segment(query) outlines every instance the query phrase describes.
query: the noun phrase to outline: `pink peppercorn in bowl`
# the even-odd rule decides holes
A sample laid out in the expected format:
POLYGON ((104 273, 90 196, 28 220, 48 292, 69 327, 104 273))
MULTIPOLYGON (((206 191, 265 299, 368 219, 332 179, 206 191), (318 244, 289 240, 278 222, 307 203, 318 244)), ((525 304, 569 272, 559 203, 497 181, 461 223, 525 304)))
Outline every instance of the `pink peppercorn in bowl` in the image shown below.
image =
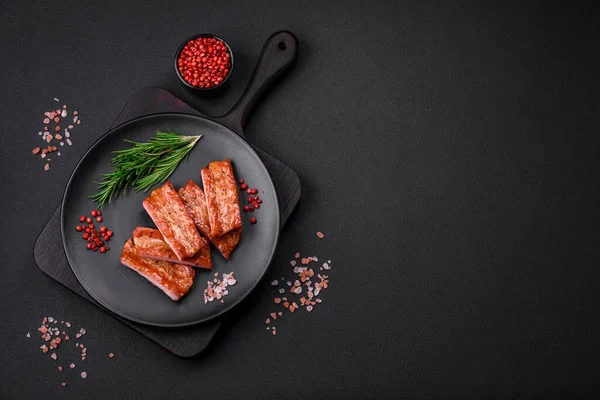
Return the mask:
POLYGON ((174 63, 176 75, 179 79, 187 88, 195 91, 199 94, 207 96, 219 94, 224 90, 233 70, 234 63, 232 51, 228 44, 221 38, 211 34, 198 34, 187 39, 181 44, 176 53, 174 63))

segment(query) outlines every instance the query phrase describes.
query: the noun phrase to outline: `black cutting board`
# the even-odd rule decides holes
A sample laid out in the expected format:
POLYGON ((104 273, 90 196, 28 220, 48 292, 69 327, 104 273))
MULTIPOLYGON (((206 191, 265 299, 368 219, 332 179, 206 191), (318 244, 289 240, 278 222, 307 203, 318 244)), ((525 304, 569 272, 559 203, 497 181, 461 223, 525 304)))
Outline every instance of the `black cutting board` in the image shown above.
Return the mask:
MULTIPOLYGON (((243 311, 244 305, 219 320, 189 327, 172 329, 155 327, 135 323, 116 316, 103 308, 84 290, 71 270, 64 253, 60 231, 60 206, 58 206, 53 215, 39 236, 34 247, 34 258, 39 268, 46 274, 87 300, 108 312, 114 317, 171 352, 182 357, 191 357, 199 354, 206 349, 219 330, 243 311)), ((187 113, 201 116, 205 116, 167 91, 159 88, 144 88, 135 93, 130 99, 111 128, 113 128, 138 117, 157 113, 170 112, 187 113)), ((281 227, 285 224, 299 200, 301 188, 298 175, 288 166, 256 147, 252 146, 262 159, 272 177, 278 195, 281 217, 281 227)))

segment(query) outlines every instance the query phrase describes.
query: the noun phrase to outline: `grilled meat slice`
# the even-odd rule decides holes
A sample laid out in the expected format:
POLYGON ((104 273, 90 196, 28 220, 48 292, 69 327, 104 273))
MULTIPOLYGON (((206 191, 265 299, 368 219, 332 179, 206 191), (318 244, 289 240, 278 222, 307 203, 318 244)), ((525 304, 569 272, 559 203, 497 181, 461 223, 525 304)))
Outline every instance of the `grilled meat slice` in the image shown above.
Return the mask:
POLYGON ((180 261, 165 241, 159 230, 142 227, 136 227, 133 233, 132 240, 138 254, 143 257, 148 258, 161 260, 198 267, 211 268, 212 264, 209 245, 205 238, 202 238, 206 243, 195 256, 180 261))
POLYGON ((192 287, 195 274, 195 270, 191 267, 187 265, 178 264, 160 260, 154 260, 140 256, 137 252, 132 239, 130 238, 125 243, 120 259, 121 263, 135 271, 141 275, 175 301, 180 300, 192 287))
POLYGON ((143 202, 143 206, 150 216, 160 231, 165 241, 176 255, 179 260, 184 260, 193 257, 206 244, 202 239, 195 226, 193 219, 188 213, 181 199, 175 190, 171 182, 169 181, 162 186, 154 190, 143 202))
POLYGON ((201 172, 205 194, 210 227, 210 238, 220 237, 229 232, 236 229, 241 228, 242 224, 238 194, 232 167, 230 160, 228 160, 210 162, 208 166, 202 169, 201 172))
POLYGON ((242 230, 241 226, 233 230, 222 236, 212 238, 206 202, 205 198, 205 194, 201 188, 190 179, 185 186, 180 188, 178 192, 183 201, 185 206, 192 217, 198 229, 203 235, 207 236, 214 245, 227 260, 239 242, 241 236, 242 230))

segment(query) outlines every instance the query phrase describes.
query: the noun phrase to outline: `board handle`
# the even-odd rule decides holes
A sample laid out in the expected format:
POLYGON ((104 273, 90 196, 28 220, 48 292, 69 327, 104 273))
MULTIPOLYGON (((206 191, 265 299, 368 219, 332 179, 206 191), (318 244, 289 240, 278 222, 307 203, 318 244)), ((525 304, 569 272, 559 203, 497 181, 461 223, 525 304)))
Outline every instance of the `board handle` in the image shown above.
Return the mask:
POLYGON ((257 65, 247 87, 238 101, 227 113, 222 116, 214 118, 218 122, 228 127, 237 133, 243 136, 243 131, 247 118, 254 107, 258 103, 265 91, 293 65, 297 57, 298 51, 298 41, 295 35, 288 31, 277 31, 269 37, 264 45, 257 65))

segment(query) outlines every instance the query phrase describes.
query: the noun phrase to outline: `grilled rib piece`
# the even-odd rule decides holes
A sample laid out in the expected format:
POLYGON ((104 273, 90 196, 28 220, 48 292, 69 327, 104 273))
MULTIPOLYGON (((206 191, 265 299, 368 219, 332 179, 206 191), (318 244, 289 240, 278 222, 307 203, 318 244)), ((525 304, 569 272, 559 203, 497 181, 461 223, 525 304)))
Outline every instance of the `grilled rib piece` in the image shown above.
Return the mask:
POLYGON ((195 270, 190 266, 158 260, 153 260, 142 257, 138 254, 131 238, 125 242, 120 259, 121 263, 135 271, 141 275, 175 301, 180 300, 192 287, 195 274, 195 270))
POLYGON ((204 235, 210 238, 210 227, 205 197, 205 194, 201 188, 192 180, 188 180, 185 186, 182 187, 177 191, 182 200, 186 209, 194 221, 197 229, 204 235))
POLYGON ((198 229, 203 235, 207 236, 224 257, 228 259, 240 240, 242 230, 241 226, 220 237, 211 238, 211 232, 206 202, 205 198, 205 194, 199 186, 190 179, 185 186, 180 188, 178 192, 188 212, 192 217, 198 229))
POLYGON ((210 162, 208 166, 202 169, 201 172, 207 206, 210 229, 210 238, 216 238, 236 229, 241 228, 242 225, 238 194, 232 167, 229 159, 226 160, 210 162))
POLYGON ((180 261, 165 241, 159 230, 142 227, 136 227, 133 233, 132 240, 138 254, 143 257, 153 259, 163 260, 169 262, 183 264, 197 267, 212 268, 212 264, 210 252, 210 247, 206 239, 202 238, 206 243, 194 257, 180 261))
POLYGON ((143 206, 150 216, 160 231, 165 241, 173 251, 179 260, 184 260, 193 257, 206 244, 202 239, 196 228, 193 220, 187 211, 181 199, 175 190, 171 182, 169 181, 162 186, 154 190, 143 202, 143 206))

